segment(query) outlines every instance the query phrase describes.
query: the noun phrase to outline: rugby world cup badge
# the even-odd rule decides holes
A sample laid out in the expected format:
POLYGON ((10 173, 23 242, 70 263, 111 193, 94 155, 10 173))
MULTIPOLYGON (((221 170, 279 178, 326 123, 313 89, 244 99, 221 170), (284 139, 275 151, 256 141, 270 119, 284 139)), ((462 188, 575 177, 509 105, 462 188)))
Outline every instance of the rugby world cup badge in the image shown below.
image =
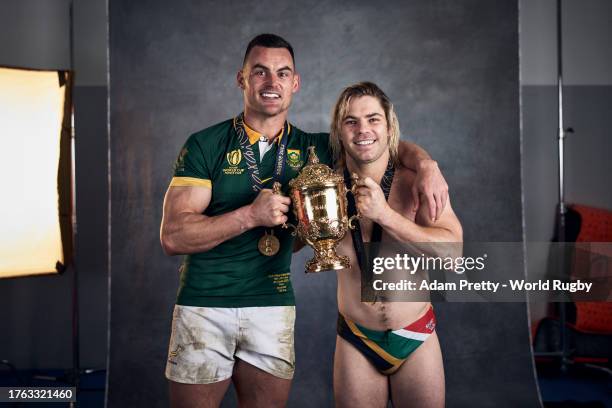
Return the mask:
POLYGON ((239 175, 243 173, 244 169, 238 167, 242 159, 242 153, 240 149, 235 149, 237 150, 233 150, 226 154, 226 158, 229 165, 229 167, 223 169, 223 173, 227 175, 239 175))
POLYGON ((295 170, 299 170, 303 165, 303 161, 301 159, 301 153, 299 149, 287 149, 287 164, 295 170))
POLYGON ((240 162, 242 158, 242 154, 240 149, 236 149, 227 153, 227 160, 231 167, 232 166, 237 166, 240 162))

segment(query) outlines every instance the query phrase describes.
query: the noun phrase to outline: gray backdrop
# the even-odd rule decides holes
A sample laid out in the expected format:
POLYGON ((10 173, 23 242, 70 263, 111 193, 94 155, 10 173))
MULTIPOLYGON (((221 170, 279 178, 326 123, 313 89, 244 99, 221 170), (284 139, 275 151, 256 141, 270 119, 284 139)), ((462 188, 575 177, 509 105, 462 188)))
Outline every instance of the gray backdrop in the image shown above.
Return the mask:
MULTIPOLYGON (((110 0, 111 217, 111 334, 109 376, 109 406, 167 406, 167 391, 163 375, 179 259, 163 256, 158 239, 163 194, 171 177, 172 164, 188 134, 239 113, 242 99, 234 81, 248 39, 261 32, 275 32, 287 38, 296 50, 296 64, 302 76, 302 90, 297 96, 289 119, 306 131, 328 130, 330 109, 341 88, 353 82, 367 79, 378 83, 395 102, 404 138, 418 142, 438 160, 450 184, 453 205, 464 226, 465 241, 521 241, 523 236, 521 211, 517 1, 392 1, 383 3, 306 1, 295 4, 271 1, 210 3, 181 1, 122 2, 110 0)), ((447 379, 447 406, 538 406, 530 352, 526 309, 523 304, 448 304, 436 305, 447 379)), ((332 273, 304 277, 303 264, 308 253, 302 252, 294 258, 293 275, 298 310, 296 348, 298 366, 289 407, 332 406, 331 370, 335 320, 335 278, 332 273)), ((523 259, 513 259, 517 279, 523 272, 523 259)), ((224 405, 236 405, 231 394, 224 405)))

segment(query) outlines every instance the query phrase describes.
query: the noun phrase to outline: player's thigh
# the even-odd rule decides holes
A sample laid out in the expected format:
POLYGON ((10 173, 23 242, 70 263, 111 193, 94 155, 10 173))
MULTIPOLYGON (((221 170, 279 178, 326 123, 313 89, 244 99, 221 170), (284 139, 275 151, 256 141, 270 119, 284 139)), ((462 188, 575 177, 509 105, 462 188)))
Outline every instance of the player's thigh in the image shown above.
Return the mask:
POLYGON ((365 408, 386 408, 388 399, 388 378, 378 372, 375 368, 356 348, 338 335, 336 338, 336 346, 334 358, 334 395, 336 407, 341 408, 347 407, 354 408, 364 407, 365 408))
POLYGON ((230 383, 230 378, 219 382, 207 384, 185 384, 172 381, 169 381, 170 408, 215 408, 219 407, 225 393, 230 383))
POLYGON ((291 380, 275 376, 237 358, 234 367, 232 378, 237 393, 239 404, 241 408, 280 408, 286 406, 289 395, 291 380))
POLYGON ((402 365, 398 371, 390 377, 391 389, 391 397, 395 407, 425 407, 429 408, 444 407, 445 401, 445 383, 442 356, 437 334, 434 332, 425 342, 414 351, 402 365))
POLYGON ((240 319, 240 339, 237 344, 235 355, 236 362, 232 376, 241 407, 286 407, 295 367, 294 338, 295 306, 273 306, 271 307, 256 307, 242 308, 239 313, 240 319))
POLYGON ((271 307, 250 307, 240 309, 239 314, 240 318, 239 337, 234 355, 238 359, 260 369, 265 372, 279 378, 289 380, 293 378, 295 367, 294 336, 295 327, 295 306, 273 306, 271 307))

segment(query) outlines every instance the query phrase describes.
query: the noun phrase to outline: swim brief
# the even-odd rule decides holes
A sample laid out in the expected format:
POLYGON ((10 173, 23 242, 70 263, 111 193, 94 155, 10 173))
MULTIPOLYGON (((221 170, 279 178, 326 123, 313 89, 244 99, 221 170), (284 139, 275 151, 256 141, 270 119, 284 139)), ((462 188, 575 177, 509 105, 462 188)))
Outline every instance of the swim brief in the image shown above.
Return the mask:
POLYGON ((372 363, 381 374, 388 375, 392 374, 399 369, 402 364, 409 356, 416 349, 435 331, 436 321, 432 306, 430 306, 427 312, 421 317, 404 328, 396 330, 378 331, 365 328, 347 319, 339 313, 337 328, 338 335, 354 346, 359 351, 372 363))

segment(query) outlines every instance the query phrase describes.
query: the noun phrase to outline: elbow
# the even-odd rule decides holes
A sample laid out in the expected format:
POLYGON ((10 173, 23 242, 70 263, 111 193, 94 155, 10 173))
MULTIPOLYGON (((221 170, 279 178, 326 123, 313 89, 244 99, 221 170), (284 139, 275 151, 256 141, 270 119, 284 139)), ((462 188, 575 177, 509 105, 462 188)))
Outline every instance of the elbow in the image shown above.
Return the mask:
POLYGON ((162 228, 160 235, 160 242, 164 253, 169 256, 179 255, 178 249, 175 243, 170 234, 169 234, 162 228))
POLYGON ((457 258, 463 256, 463 232, 461 226, 457 226, 457 228, 451 228, 446 230, 448 235, 446 241, 442 244, 433 244, 435 245, 439 245, 441 255, 444 257, 457 258))
POLYGON ((456 225, 453 225, 445 228, 447 234, 448 240, 447 242, 451 243, 455 243, 462 244, 463 242, 463 230, 461 224, 457 223, 456 225))
POLYGON ((178 255, 178 253, 170 240, 164 239, 161 240, 161 245, 164 253, 166 254, 164 255, 171 256, 178 255))
POLYGON ((461 226, 462 225, 458 225, 457 229, 454 233, 455 238, 457 243, 463 243, 463 230, 461 226))
POLYGON ((176 239, 178 238, 176 234, 171 234, 165 233, 162 228, 162 232, 160 234, 160 240, 163 251, 166 255, 170 256, 181 255, 185 255, 197 252, 207 252, 212 247, 204 246, 196 250, 185 243, 176 239))
POLYGON ((455 257, 459 257, 463 256, 463 231, 461 226, 459 225, 457 229, 454 234, 455 242, 454 247, 455 257))

